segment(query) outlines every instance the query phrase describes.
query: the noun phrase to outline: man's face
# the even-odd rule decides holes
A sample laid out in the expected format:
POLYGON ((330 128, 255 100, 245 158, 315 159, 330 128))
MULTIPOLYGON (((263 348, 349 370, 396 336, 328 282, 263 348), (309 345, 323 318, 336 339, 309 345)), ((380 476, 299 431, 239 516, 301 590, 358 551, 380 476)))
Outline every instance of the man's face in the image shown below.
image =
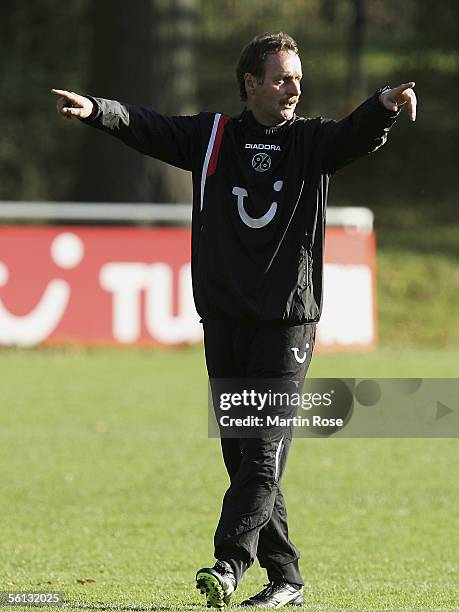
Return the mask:
POLYGON ((247 106, 253 113, 256 119, 263 125, 272 126, 279 125, 292 118, 301 93, 300 83, 302 76, 301 62, 297 54, 289 51, 282 51, 275 54, 268 54, 265 64, 265 76, 263 83, 259 83, 253 75, 246 76, 247 106))

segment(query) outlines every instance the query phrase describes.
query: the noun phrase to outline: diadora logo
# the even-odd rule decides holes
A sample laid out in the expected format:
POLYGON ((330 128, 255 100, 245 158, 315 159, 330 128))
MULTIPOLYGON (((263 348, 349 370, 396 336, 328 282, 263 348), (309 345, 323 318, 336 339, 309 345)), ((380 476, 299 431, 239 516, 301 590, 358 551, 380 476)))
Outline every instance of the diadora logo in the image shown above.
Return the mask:
POLYGON ((297 347, 292 347, 290 350, 292 351, 297 362, 301 364, 305 362, 307 354, 307 349, 311 348, 310 347, 308 343, 307 343, 305 347, 304 355, 301 358, 299 355, 299 348, 297 347))
POLYGON ((257 153, 252 159, 252 166, 256 172, 265 172, 271 168, 271 158, 268 154, 264 153, 257 153))
POLYGON ((258 144, 246 143, 245 146, 246 149, 268 150, 279 151, 281 151, 281 147, 279 145, 269 144, 258 144))

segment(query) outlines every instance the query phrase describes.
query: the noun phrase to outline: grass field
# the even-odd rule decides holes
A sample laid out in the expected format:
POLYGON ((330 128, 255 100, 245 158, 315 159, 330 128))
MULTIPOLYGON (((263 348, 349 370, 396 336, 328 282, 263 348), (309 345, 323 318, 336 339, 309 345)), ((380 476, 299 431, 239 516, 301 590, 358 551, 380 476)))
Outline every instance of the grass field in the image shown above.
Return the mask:
POLYGON ((459 318, 455 315, 459 301, 459 246, 457 226, 443 227, 430 227, 419 224, 413 229, 382 229, 377 231, 377 293, 379 332, 382 345, 416 348, 434 346, 459 349, 459 318))
MULTIPOLYGON (((176 351, 0 350, 0 373, 2 384, 0 420, 0 526, 1 590, 63 590, 69 609, 146 610, 203 609, 203 599, 194 588, 194 572, 201 566, 212 562, 212 538, 227 480, 221 460, 218 441, 206 438, 206 380, 201 349, 176 351)), ((458 444, 456 439, 297 439, 293 445, 283 488, 289 509, 291 536, 302 552, 302 567, 306 585, 306 610, 459 610, 458 444)), ((405 376, 456 377, 459 353, 452 350, 385 350, 359 355, 315 356, 310 372, 314 376, 405 376)), ((266 579, 258 566, 252 567, 235 595, 235 602, 257 591, 266 579)))

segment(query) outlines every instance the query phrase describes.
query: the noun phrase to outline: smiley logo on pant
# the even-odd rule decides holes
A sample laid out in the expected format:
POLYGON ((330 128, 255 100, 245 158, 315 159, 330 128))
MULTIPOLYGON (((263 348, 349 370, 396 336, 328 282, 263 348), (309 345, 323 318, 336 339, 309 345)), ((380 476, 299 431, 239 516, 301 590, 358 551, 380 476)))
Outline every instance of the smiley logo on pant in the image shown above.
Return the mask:
POLYGON ((303 355, 304 356, 300 357, 299 352, 299 348, 297 347, 293 347, 290 349, 293 353, 295 358, 298 363, 302 364, 305 362, 307 355, 307 351, 310 347, 311 346, 307 343, 305 346, 305 350, 303 355))

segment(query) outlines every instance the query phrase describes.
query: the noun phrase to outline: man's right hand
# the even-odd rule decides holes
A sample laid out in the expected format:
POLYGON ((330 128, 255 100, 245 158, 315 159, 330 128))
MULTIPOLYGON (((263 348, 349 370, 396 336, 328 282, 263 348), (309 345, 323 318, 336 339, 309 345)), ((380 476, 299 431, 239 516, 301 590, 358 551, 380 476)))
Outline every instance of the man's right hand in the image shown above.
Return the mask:
POLYGON ((91 115, 93 109, 93 105, 92 101, 85 97, 79 95, 73 92, 57 89, 52 89, 51 92, 58 97, 57 104, 56 103, 57 112, 68 119, 75 117, 82 119, 87 118, 91 115))

